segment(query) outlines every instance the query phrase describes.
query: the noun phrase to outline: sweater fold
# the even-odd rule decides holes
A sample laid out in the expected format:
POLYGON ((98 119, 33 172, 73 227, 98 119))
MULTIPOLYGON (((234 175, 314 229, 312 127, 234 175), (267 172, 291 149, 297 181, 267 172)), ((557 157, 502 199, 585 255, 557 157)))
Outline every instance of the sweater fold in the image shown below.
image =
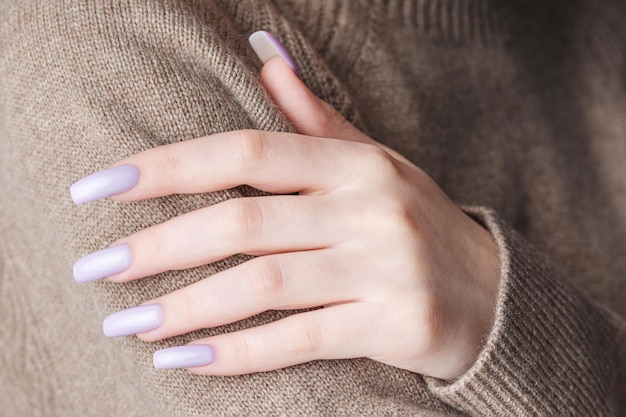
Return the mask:
POLYGON ((501 262, 501 278, 494 326, 477 361, 467 373, 451 384, 428 377, 429 387, 445 401, 472 415, 568 415, 610 416, 616 413, 612 401, 596 402, 596 398, 610 398, 619 367, 619 340, 615 340, 615 328, 608 316, 562 280, 554 266, 500 219, 492 210, 484 208, 467 208, 467 212, 474 217, 491 232, 499 247, 501 262), (546 388, 552 393, 546 396, 546 388), (586 339, 584 344, 575 343, 586 339))

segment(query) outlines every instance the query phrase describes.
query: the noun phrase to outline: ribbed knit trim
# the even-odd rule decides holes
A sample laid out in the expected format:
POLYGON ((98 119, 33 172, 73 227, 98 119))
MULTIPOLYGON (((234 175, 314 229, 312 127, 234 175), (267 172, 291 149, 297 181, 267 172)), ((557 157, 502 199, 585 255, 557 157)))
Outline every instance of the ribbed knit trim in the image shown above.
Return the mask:
MULTIPOLYGON (((354 4, 345 2, 305 2, 294 0, 263 2, 252 0, 243 0, 235 2, 228 0, 219 0, 220 9, 228 14, 234 24, 231 28, 237 31, 245 38, 255 30, 266 30, 275 35, 290 52, 294 58, 304 82, 318 96, 332 105, 349 120, 358 125, 360 118, 339 75, 349 74, 361 51, 361 47, 364 42, 366 31, 340 27, 344 23, 352 21, 348 18, 353 11, 354 4)), ((238 53, 252 54, 251 49, 247 47, 238 53)), ((249 112, 255 112, 250 107, 249 112)))
POLYGON ((373 23, 371 19, 362 21, 364 28, 355 28, 350 26, 353 22, 352 15, 369 16, 369 9, 365 10, 362 5, 357 2, 330 1, 314 2, 298 0, 274 0, 271 7, 267 8, 268 16, 272 16, 273 22, 268 21, 268 27, 260 27, 276 34, 294 57, 304 82, 316 95, 332 105, 350 121, 361 128, 359 115, 351 101, 349 93, 345 89, 345 78, 350 73, 362 51, 367 36, 373 23), (319 76, 326 73, 324 78, 319 76))
POLYGON ((498 16, 493 6, 484 0, 373 0, 372 3, 378 13, 402 26, 408 26, 416 28, 425 35, 439 40, 455 42, 476 42, 483 45, 491 45, 500 42, 506 38, 508 23, 502 16, 498 16))
POLYGON ((479 220, 493 235, 499 246, 502 272, 496 311, 496 322, 476 363, 467 373, 451 384, 432 378, 425 378, 433 392, 449 404, 472 415, 562 415, 608 416, 613 414, 608 401, 601 407, 592 399, 610 396, 612 389, 607 382, 614 380, 616 348, 610 322, 600 312, 573 289, 559 280, 551 266, 521 238, 498 218, 493 211, 483 208, 465 208, 466 212, 479 220), (576 344, 579 339, 591 341, 588 345, 576 344), (547 386, 553 392, 548 397, 545 392, 547 386))

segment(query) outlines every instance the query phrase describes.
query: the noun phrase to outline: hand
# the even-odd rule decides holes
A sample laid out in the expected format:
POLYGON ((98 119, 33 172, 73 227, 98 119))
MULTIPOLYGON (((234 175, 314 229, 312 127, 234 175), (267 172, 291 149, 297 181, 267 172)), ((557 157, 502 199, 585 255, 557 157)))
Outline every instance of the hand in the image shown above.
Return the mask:
MULTIPOLYGON (((169 270, 179 270, 213 262, 238 253, 259 255, 254 259, 147 303, 159 310, 151 330, 139 329, 138 337, 145 341, 155 341, 199 329, 223 325, 270 310, 322 307, 258 327, 195 341, 210 350, 210 360, 179 365, 197 374, 234 375, 272 370, 313 360, 364 357, 436 378, 453 379, 463 374, 473 364, 492 325, 499 274, 498 250, 489 232, 465 215, 423 171, 395 152, 365 136, 328 105, 314 96, 279 57, 268 62, 262 70, 262 81, 273 98, 302 135, 248 130, 223 133, 152 149, 120 161, 119 165, 136 167, 140 175, 135 186, 113 198, 123 202, 180 193, 199 193, 220 190, 244 184, 281 195, 235 199, 198 210, 133 234, 111 245, 129 248, 130 258, 122 271, 108 277, 113 282, 126 282, 169 270)), ((130 313, 116 314, 110 323, 128 319, 130 313)))

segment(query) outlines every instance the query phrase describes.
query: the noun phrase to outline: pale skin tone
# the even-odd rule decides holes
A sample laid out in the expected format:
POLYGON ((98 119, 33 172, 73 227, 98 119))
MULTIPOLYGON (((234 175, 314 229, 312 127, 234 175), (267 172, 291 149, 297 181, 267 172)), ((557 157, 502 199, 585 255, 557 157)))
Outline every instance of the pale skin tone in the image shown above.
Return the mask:
POLYGON ((131 190, 113 198, 122 202, 175 194, 211 192, 245 184, 279 195, 235 199, 204 208, 141 231, 113 243, 130 245, 133 261, 130 269, 108 278, 115 282, 127 282, 169 270, 179 270, 205 264, 239 253, 259 255, 254 259, 147 303, 161 303, 164 323, 157 329, 137 335, 144 341, 155 341, 196 330, 231 323, 266 311, 321 307, 262 326, 194 341, 214 346, 215 361, 206 366, 190 368, 190 372, 203 375, 236 375, 269 371, 314 360, 365 357, 409 371, 449 380, 462 376, 475 361, 492 326, 499 275, 498 250, 490 234, 460 210, 424 172, 403 157, 364 135, 308 90, 281 59, 274 58, 263 67, 261 77, 266 89, 301 134, 249 131, 228 132, 151 149, 118 162, 138 166, 141 181, 131 190))

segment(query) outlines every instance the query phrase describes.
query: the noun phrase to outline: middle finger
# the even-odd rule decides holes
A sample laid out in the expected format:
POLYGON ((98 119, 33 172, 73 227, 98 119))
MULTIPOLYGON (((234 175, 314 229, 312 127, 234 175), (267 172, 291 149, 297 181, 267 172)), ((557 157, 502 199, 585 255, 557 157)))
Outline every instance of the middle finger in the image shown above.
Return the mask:
POLYGON ((254 197, 234 199, 188 213, 163 223, 145 229, 114 243, 112 247, 126 247, 130 254, 130 265, 122 272, 109 276, 110 281, 124 282, 170 270, 179 270, 207 264, 240 253, 259 255, 271 253, 299 251, 325 248, 339 243, 351 235, 345 231, 348 222, 342 221, 337 196, 288 196, 254 197))

